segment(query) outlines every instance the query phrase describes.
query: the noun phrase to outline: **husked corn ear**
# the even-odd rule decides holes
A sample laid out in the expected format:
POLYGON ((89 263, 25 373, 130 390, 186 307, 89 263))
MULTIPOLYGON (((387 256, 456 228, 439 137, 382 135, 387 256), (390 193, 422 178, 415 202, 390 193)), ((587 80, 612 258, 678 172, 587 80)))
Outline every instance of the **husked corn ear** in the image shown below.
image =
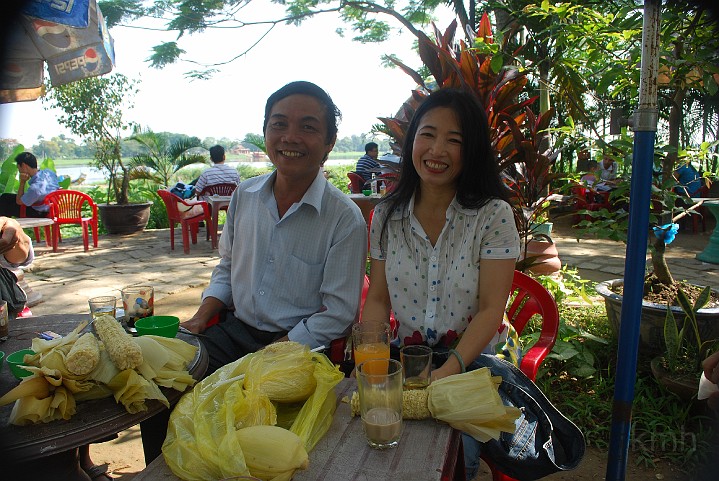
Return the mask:
MULTIPOLYGON (((431 413, 428 408, 428 391, 425 389, 420 389, 416 390, 403 390, 402 419, 426 419, 432 417, 431 413)), ((359 397, 359 393, 355 391, 350 400, 351 416, 357 416, 361 414, 360 402, 359 397)))
POLYGON ((77 338, 65 359, 66 368, 75 375, 84 375, 90 373, 98 364, 100 357, 99 345, 97 340, 91 332, 83 334, 78 340, 77 338))
POLYGON ((300 437, 288 430, 275 426, 259 425, 240 429, 235 432, 236 439, 242 450, 246 465, 252 476, 265 480, 271 480, 277 477, 289 480, 296 469, 306 469, 309 463, 308 454, 300 437))
POLYGON ((142 364, 143 360, 141 348, 113 317, 108 315, 97 317, 94 322, 95 330, 102 341, 109 356, 115 366, 120 370, 133 369, 142 364))

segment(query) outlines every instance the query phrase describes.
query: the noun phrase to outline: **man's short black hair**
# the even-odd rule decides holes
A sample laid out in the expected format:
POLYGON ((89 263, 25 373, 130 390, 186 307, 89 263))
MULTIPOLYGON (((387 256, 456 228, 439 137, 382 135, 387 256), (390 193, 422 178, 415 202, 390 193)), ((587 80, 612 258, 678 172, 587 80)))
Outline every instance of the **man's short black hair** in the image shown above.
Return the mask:
POLYGON ((374 142, 370 142, 365 145, 365 152, 368 153, 373 150, 377 150, 378 148, 378 144, 374 142))
POLYGON ((327 134, 326 143, 329 144, 335 139, 338 131, 338 122, 341 118, 341 113, 328 94, 321 88, 313 83, 305 81, 296 81, 287 84, 272 94, 271 94, 266 103, 263 130, 265 134, 272 108, 277 102, 292 95, 307 95, 316 98, 321 104, 325 106, 325 115, 327 127, 327 134))
POLYGON ((34 169, 37 169, 37 160, 36 156, 29 152, 22 152, 16 156, 15 160, 16 164, 24 164, 34 169))
POLYGON ((215 145, 209 149, 210 154, 210 158, 213 163, 218 163, 223 161, 225 156, 225 149, 219 145, 215 145))

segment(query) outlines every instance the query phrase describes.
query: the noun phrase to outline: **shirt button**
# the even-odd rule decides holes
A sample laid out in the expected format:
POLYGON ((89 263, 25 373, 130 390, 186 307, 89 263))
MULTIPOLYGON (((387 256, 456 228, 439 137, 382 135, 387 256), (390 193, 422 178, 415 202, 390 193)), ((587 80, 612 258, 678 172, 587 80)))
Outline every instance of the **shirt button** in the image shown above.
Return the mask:
POLYGON ((261 296, 264 296, 265 292, 264 290, 260 290, 259 293, 261 296))
POLYGON ((270 258, 269 261, 269 263, 274 263, 274 258, 270 258))
POLYGON ((432 256, 431 255, 430 260, 434 262, 435 260, 436 262, 437 258, 436 256, 432 256))
POLYGON ((431 287, 430 285, 430 290, 433 291, 437 290, 436 289, 436 286, 432 285, 431 287))

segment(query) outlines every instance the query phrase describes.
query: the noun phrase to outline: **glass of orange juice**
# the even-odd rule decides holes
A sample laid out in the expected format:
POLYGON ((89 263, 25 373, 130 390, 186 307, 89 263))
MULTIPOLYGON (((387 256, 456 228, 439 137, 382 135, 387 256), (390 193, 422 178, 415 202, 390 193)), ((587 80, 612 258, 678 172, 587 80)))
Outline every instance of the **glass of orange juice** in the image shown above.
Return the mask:
MULTIPOLYGON (((369 359, 390 359, 390 327, 388 323, 366 322, 361 322, 353 325, 352 334, 352 339, 355 362, 356 366, 369 359)), ((387 366, 384 366, 384 369, 386 373, 387 366)), ((368 373, 371 374, 380 374, 378 373, 368 373)), ((383 367, 376 365, 379 368, 383 367)))

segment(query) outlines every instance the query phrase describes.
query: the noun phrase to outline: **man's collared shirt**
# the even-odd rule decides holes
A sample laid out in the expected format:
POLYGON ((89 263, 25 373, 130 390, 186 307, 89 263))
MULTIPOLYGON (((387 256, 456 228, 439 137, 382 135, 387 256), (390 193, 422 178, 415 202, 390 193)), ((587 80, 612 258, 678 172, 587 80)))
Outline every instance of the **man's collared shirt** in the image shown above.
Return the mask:
POLYGON ((288 331, 289 339, 312 347, 329 346, 330 341, 344 336, 358 314, 367 250, 367 227, 359 209, 349 198, 325 179, 321 170, 301 200, 293 205, 280 220, 273 190, 276 172, 243 181, 233 193, 219 245, 221 260, 213 272, 210 284, 202 298, 211 296, 234 308, 235 317, 260 330, 272 332, 288 331))
POLYGON ((56 174, 52 170, 46 169, 40 169, 28 180, 27 187, 20 200, 27 206, 33 206, 34 209, 40 212, 47 212, 50 206, 44 205, 35 206, 33 205, 42 201, 48 194, 57 190, 60 188, 56 174))

